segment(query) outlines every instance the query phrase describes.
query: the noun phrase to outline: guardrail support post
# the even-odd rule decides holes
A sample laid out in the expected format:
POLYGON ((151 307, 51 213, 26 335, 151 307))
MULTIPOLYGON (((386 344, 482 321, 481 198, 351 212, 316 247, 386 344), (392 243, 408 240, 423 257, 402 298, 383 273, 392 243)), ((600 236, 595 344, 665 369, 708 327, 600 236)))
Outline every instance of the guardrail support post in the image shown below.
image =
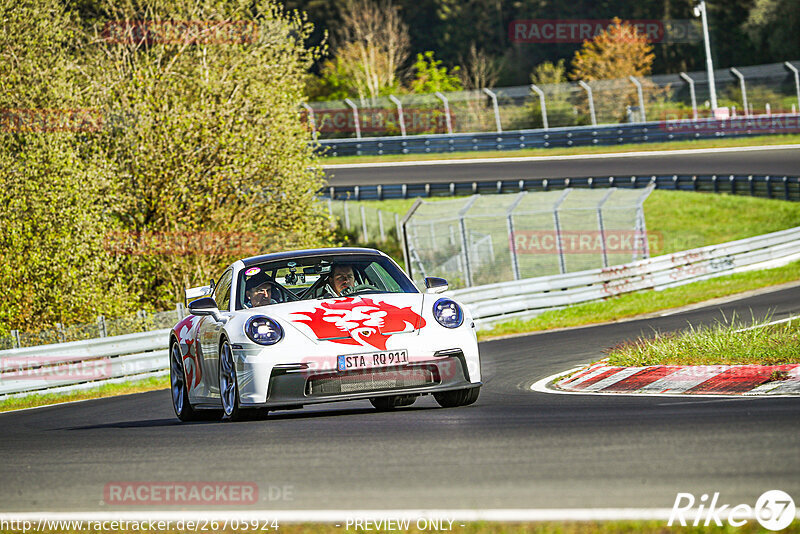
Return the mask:
POLYGON ((186 312, 184 304, 185 303, 179 302, 177 303, 176 304, 176 311, 178 319, 178 321, 180 321, 186 317, 186 312))
POLYGON ((348 204, 346 200, 343 200, 343 204, 345 219, 345 227, 348 231, 351 228, 350 221, 349 209, 348 204))
POLYGON ((449 135, 453 134, 450 112, 449 104, 448 100, 444 94, 438 91, 433 94, 437 97, 443 102, 444 106, 446 125, 449 135))
POLYGON ((107 332, 106 327, 105 318, 103 315, 99 315, 97 318, 98 331, 99 337, 104 338, 102 337, 107 337, 107 332))
POLYGON ((355 127, 356 138, 360 139, 361 137, 360 125, 359 118, 358 109, 355 103, 347 97, 344 101, 347 104, 352 108, 353 112, 355 127))
POLYGON ((793 66, 790 62, 786 61, 784 64, 793 74, 795 83, 795 87, 797 96, 798 106, 800 106, 800 76, 797 68, 793 66))
POLYGON ((406 137, 406 127, 404 121, 404 117, 402 104, 400 100, 393 95, 389 95, 388 98, 396 105, 398 114, 398 119, 400 127, 402 137, 406 137))
POLYGON ((482 91, 490 97, 492 101, 493 109, 495 117, 496 126, 496 130, 499 134, 502 132, 501 119, 500 121, 499 109, 496 94, 487 88, 483 88, 482 91))
POLYGON ((473 284, 470 260, 469 255, 469 241, 468 239, 464 216, 479 197, 479 195, 473 195, 467 202, 464 207, 460 210, 458 215, 459 219, 459 224, 464 257, 466 283, 467 287, 471 287, 473 284))
POLYGON ((750 115, 750 111, 748 105, 745 80, 743 75, 737 69, 732 67, 730 71, 739 79, 743 102, 744 114, 746 117, 750 115))
POLYGON ((397 213, 396 215, 396 219, 398 235, 400 238, 400 242, 403 247, 403 251, 406 269, 408 276, 413 279, 413 273, 411 261, 411 249, 406 229, 406 225, 423 201, 418 198, 400 222, 397 213))
POLYGON ((592 124, 593 126, 597 126, 595 110, 592 91, 591 87, 586 83, 582 80, 579 80, 578 83, 587 93, 590 112, 592 124))
POLYGON ((691 102, 692 103, 693 117, 694 121, 698 119, 697 104, 696 100, 695 85, 694 80, 688 76, 685 72, 680 72, 679 74, 682 79, 686 81, 689 85, 691 102))
POLYGON ((507 223, 509 247, 511 256, 512 270, 515 280, 520 280, 521 278, 517 253, 516 248, 516 240, 514 234, 513 212, 525 196, 527 193, 523 191, 518 193, 517 197, 508 209, 507 212, 507 223))
POLYGON ((597 208, 597 212, 598 228, 600 232, 603 266, 604 268, 608 267, 607 248, 602 209, 605 203, 608 199, 616 190, 616 188, 610 188, 599 202, 597 208))
POLYGON ((384 243, 386 239, 385 234, 384 223, 383 219, 382 212, 379 208, 378 211, 379 231, 380 237, 380 241, 384 243))
POLYGON ((312 137, 315 141, 318 136, 318 132, 317 132, 314 112, 313 107, 312 109, 308 103, 303 102, 302 105, 306 110, 308 115, 309 120, 312 130, 312 137))
POLYGON ((558 210, 560 206, 569 194, 571 192, 571 188, 566 188, 553 206, 554 229, 556 234, 556 243, 559 255, 559 261, 560 273, 563 274, 566 272, 565 260, 561 235, 560 221, 559 219, 558 210))
POLYGON ((14 349, 21 348, 21 346, 19 330, 15 329, 11 330, 12 346, 14 349))
POLYGON ((367 224, 366 219, 365 206, 362 204, 360 207, 360 211, 362 226, 363 239, 365 242, 369 240, 367 224))
POLYGON ((531 88, 539 97, 543 123, 543 129, 547 130, 549 126, 548 123, 546 105, 544 92, 534 84, 531 84, 531 88))
POLYGON ((633 76, 629 76, 629 78, 634 85, 636 86, 638 95, 639 105, 641 112, 641 122, 647 122, 646 115, 645 105, 643 95, 643 89, 641 83, 633 76))

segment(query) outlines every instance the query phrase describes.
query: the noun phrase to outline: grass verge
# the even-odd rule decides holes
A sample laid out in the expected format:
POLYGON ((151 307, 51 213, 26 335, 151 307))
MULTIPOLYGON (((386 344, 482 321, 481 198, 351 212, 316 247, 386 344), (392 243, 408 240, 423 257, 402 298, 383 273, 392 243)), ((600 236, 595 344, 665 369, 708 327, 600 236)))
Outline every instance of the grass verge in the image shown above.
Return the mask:
POLYGON ((800 260, 778 268, 740 273, 693 283, 660 291, 646 290, 612 297, 602 301, 594 301, 544 313, 528 320, 514 320, 496 324, 492 329, 478 332, 479 340, 486 340, 494 337, 560 328, 596 324, 623 319, 667 309, 698 303, 715 298, 733 295, 746 291, 794 281, 800 280, 800 260))
POLYGON ((609 146, 589 146, 554 148, 542 148, 501 151, 496 150, 414 154, 394 154, 374 156, 333 156, 321 158, 323 165, 401 161, 419 161, 461 159, 523 157, 532 156, 556 156, 586 154, 599 154, 641 151, 691 149, 735 147, 791 144, 800 143, 800 135, 795 134, 724 138, 653 143, 637 143, 609 146))
POLYGON ((651 338, 642 338, 622 344, 609 350, 609 361, 610 365, 629 366, 670 365, 706 365, 710 364, 729 365, 751 364, 758 365, 773 365, 800 363, 800 319, 773 325, 767 319, 746 327, 734 317, 730 323, 720 321, 709 327, 701 326, 696 328, 692 326, 681 332, 657 333, 651 338))
POLYGON ((0 401, 0 412, 12 411, 27 408, 56 404, 67 402, 122 395, 169 388, 169 376, 162 377, 152 377, 138 381, 104 385, 82 391, 66 393, 33 394, 22 397, 7 398, 0 401))

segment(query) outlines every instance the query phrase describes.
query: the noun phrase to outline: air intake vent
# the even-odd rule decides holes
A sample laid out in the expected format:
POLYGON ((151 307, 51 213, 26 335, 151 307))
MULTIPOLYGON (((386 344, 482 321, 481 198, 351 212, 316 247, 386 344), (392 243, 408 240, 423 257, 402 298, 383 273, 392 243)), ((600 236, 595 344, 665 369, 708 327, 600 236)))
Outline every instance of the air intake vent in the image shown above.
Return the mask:
POLYGON ((413 368, 401 368, 377 371, 373 370, 320 376, 310 378, 307 383, 307 395, 325 395, 355 393, 432 385, 438 382, 431 369, 423 367, 415 367, 413 368))

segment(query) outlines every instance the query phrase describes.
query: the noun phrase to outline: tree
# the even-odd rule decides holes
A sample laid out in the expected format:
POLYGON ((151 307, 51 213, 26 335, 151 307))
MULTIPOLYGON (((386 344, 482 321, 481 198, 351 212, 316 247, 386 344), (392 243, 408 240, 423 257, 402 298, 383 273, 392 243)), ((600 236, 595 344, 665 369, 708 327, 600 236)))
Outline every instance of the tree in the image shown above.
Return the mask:
POLYGON ((56 322, 95 321, 97 314, 115 314, 128 305, 117 270, 119 265, 105 250, 105 236, 112 226, 103 214, 107 211, 111 177, 95 154, 82 154, 80 148, 98 125, 96 113, 83 114, 78 110, 84 107, 71 53, 76 44, 74 32, 75 16, 56 0, 5 0, 0 3, 0 16, 4 22, 0 35, 0 217, 0 298, 0 334, 12 329, 38 330, 50 327, 56 322))
POLYGON ((367 0, 348 0, 342 5, 341 12, 342 24, 334 41, 334 59, 322 67, 322 78, 336 74, 348 80, 351 93, 363 101, 394 92, 399 87, 400 69, 408 58, 410 41, 407 26, 402 20, 397 10, 389 0, 378 2, 367 0))
MULTIPOLYGON (((594 102, 599 122, 614 122, 624 118, 628 107, 638 106, 637 90, 629 80, 630 76, 636 77, 645 87, 648 99, 656 99, 660 92, 659 88, 643 78, 651 73, 654 58, 653 47, 649 42, 646 35, 639 32, 634 26, 614 17, 611 25, 604 31, 596 35, 592 40, 586 41, 573 57, 570 78, 577 81, 604 81, 595 95, 594 102)), ((588 99, 581 95, 581 107, 585 112, 588 108, 588 99)))
POLYGON ((435 60, 433 51, 428 51, 423 54, 417 54, 413 68, 414 76, 410 83, 411 92, 421 94, 438 92, 457 91, 463 89, 459 76, 459 67, 454 67, 449 74, 447 68, 441 65, 443 61, 435 60))
POLYGON ((300 80, 318 53, 301 45, 311 28, 300 14, 285 12, 271 0, 206 2, 202 0, 133 0, 121 4, 110 0, 86 0, 77 12, 66 9, 60 0, 0 0, 4 25, 0 33, 0 109, 4 110, 0 141, 0 283, 4 305, 0 311, 0 329, 44 327, 55 322, 94 321, 98 313, 115 314, 144 307, 169 310, 182 296, 184 286, 205 283, 230 261, 244 255, 330 243, 328 222, 315 199, 323 176, 297 105, 304 100, 300 80), (70 124, 67 110, 84 110, 88 120, 70 124), (18 117, 35 117, 37 122, 19 122, 18 117))
POLYGON ((800 57, 800 38, 796 29, 800 26, 800 7, 795 0, 755 0, 753 7, 744 26, 749 36, 758 45, 765 57, 769 58, 790 59, 800 57))
POLYGON ((478 49, 475 43, 472 42, 466 57, 462 57, 460 61, 463 66, 459 73, 462 84, 465 88, 472 90, 496 86, 502 67, 502 61, 496 59, 492 57, 482 49, 478 49))

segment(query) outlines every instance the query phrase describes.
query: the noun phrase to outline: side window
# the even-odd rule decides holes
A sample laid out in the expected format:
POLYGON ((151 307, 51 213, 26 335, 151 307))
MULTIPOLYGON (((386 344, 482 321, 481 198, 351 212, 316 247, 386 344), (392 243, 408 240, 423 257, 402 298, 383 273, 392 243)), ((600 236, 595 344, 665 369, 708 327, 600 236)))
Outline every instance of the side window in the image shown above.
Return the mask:
POLYGON ((380 264, 373 262, 365 269, 365 273, 368 279, 367 282, 378 287, 383 290, 390 292, 403 292, 402 288, 399 285, 386 271, 380 264))
POLYGON ((232 271, 229 269, 221 276, 215 289, 215 293, 214 297, 220 310, 223 311, 230 311, 230 299, 232 275, 232 271))

